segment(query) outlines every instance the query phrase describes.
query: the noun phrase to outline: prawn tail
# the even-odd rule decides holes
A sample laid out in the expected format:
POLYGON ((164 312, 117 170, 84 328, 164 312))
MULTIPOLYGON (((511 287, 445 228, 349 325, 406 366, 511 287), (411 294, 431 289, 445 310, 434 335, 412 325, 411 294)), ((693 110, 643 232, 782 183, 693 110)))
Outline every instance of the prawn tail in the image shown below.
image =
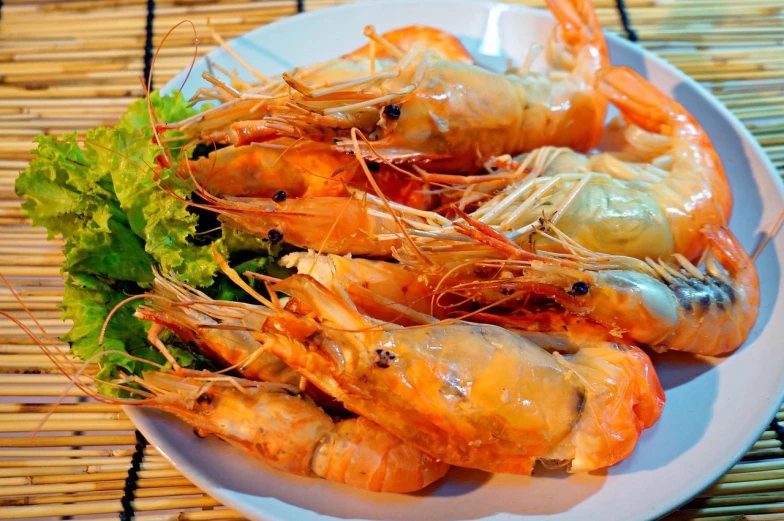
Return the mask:
POLYGON ((655 424, 660 417, 666 401, 665 394, 651 360, 647 354, 634 345, 626 351, 628 360, 635 383, 636 397, 636 402, 633 406, 633 410, 636 416, 642 424, 643 428, 648 428, 655 424))
POLYGON ((703 227, 701 232, 707 243, 708 250, 715 256, 717 260, 728 272, 732 278, 744 284, 758 285, 756 271, 753 261, 734 235, 725 227, 715 224, 710 224, 703 227))
POLYGON ((726 355, 736 350, 747 338, 758 317, 760 300, 758 275, 753 261, 729 230, 719 225, 707 225, 700 231, 707 245, 704 264, 705 275, 698 275, 696 267, 683 257, 677 259, 683 272, 689 271, 694 275, 688 283, 677 281, 676 289, 686 303, 681 311, 683 317, 678 328, 663 347, 710 356, 726 355))
POLYGON ((664 405, 665 397, 650 360, 644 352, 633 346, 622 348, 604 346, 584 348, 568 359, 569 366, 587 383, 587 389, 581 419, 570 442, 575 453, 570 466, 570 472, 582 472, 608 467, 624 459, 632 453, 642 431, 651 426, 658 420, 664 405))
MULTIPOLYGON (((744 300, 750 314, 746 319, 752 321, 748 326, 749 330, 756 319, 760 302, 759 291, 759 281, 756 267, 753 260, 731 232, 725 227, 718 225, 706 225, 701 232, 707 241, 709 254, 713 255, 730 277, 726 282, 739 291, 743 292, 744 300)), ((721 277, 717 270, 709 261, 707 267, 708 274, 721 277)))
POLYGON ((646 79, 629 67, 608 66, 601 69, 598 75, 597 90, 619 108, 624 117, 632 123, 647 131, 671 136, 677 128, 681 128, 685 123, 691 127, 691 134, 696 134, 701 137, 706 135, 704 131, 684 107, 655 87, 646 79))
POLYGON ((601 66, 605 66, 610 63, 608 49, 601 25, 597 16, 592 0, 546 0, 548 7, 559 23, 561 30, 561 36, 566 44, 577 49, 589 48, 598 51, 601 66))
POLYGON ((312 462, 313 473, 325 479, 348 484, 360 488, 379 492, 406 493, 417 491, 444 477, 450 466, 405 443, 375 423, 363 417, 342 420, 336 424, 334 431, 325 438, 316 450, 312 462))

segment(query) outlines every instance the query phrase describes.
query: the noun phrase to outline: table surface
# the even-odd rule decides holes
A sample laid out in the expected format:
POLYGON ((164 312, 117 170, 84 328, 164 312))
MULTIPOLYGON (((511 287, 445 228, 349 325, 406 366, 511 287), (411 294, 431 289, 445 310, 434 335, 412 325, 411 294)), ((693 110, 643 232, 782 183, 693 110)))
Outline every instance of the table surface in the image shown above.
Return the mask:
MULTIPOLYGON (((339 4, 342 0, 269 0, 252 2, 240 0, 45 0, 41 1, 9 0, 0 3, 0 268, 50 335, 59 336, 68 330, 55 307, 64 294, 60 272, 62 242, 46 240, 46 231, 29 227, 12 185, 31 156, 32 139, 41 132, 57 135, 114 123, 142 90, 139 78, 149 67, 153 53, 168 30, 184 18, 193 22, 201 38, 199 55, 214 48, 207 27, 207 19, 226 40, 258 26, 303 11, 339 4)), ((9 321, 0 321, 0 519, 117 519, 121 512, 133 509, 138 521, 243 519, 202 492, 179 473, 152 446, 146 446, 118 406, 87 402, 79 388, 69 388, 65 401, 42 427, 40 422, 67 383, 50 360, 9 321), (129 475, 137 478, 134 490, 127 487, 129 475)), ((626 0, 626 25, 615 0, 594 0, 605 29, 639 41, 641 45, 659 54, 707 87, 741 119, 762 144, 778 169, 784 168, 784 66, 780 43, 784 37, 784 0, 626 0)), ((782 411, 740 464, 669 519, 756 520, 784 519, 784 432, 782 411)), ((192 32, 180 29, 171 34, 155 63, 154 85, 162 85, 189 63, 193 57, 192 32)), ((0 288, 0 308, 35 326, 7 288, 0 288)), ((523 0, 515 3, 542 6, 544 0, 523 0)), ((69 360, 62 345, 61 360, 69 360)))

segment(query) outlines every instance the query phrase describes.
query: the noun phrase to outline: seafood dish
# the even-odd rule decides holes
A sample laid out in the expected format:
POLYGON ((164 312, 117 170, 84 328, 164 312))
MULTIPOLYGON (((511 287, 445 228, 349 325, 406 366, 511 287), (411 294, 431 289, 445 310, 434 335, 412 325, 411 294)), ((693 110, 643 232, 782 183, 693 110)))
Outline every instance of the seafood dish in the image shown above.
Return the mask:
POLYGON ((84 364, 99 363, 96 375, 51 357, 58 367, 94 399, 168 412, 192 427, 197 437, 216 436, 273 469, 375 492, 412 493, 441 481, 451 467, 529 476, 537 466, 578 474, 610 468, 633 454, 643 432, 658 422, 667 400, 649 353, 671 351, 704 356, 731 356, 746 340, 760 313, 759 282, 754 260, 728 229, 734 197, 712 140, 691 113, 630 68, 613 65, 591 0, 546 0, 557 24, 545 45, 531 47, 525 60, 499 73, 479 66, 455 34, 416 24, 379 34, 373 26, 363 28, 368 44, 333 59, 270 76, 233 55, 254 80, 214 63, 193 98, 147 90, 115 127, 90 130, 84 138, 39 136, 36 155, 15 186, 33 223, 65 239, 63 318, 74 322, 64 340, 84 364), (616 136, 613 150, 596 149, 607 134, 616 136), (547 63, 542 73, 531 66, 536 59, 547 63), (606 124, 610 107, 620 115, 606 124))

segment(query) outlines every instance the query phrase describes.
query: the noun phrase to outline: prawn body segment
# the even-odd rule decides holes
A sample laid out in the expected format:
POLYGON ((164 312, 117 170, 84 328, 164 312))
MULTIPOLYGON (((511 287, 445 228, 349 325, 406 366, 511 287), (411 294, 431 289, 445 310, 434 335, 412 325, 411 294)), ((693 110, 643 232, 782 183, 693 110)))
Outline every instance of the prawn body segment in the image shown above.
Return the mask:
POLYGON ((278 470, 304 476, 315 476, 371 491, 404 493, 419 490, 444 476, 449 467, 396 438, 374 423, 361 418, 347 419, 336 422, 315 405, 285 390, 260 386, 238 387, 230 385, 211 385, 202 381, 190 382, 178 381, 169 375, 147 373, 144 381, 167 391, 141 405, 171 413, 193 426, 202 434, 215 434, 278 470))
MULTIPOLYGON (((406 52, 419 46, 435 52, 442 60, 461 62, 473 64, 475 60, 455 36, 435 28, 419 25, 412 25, 384 33, 381 37, 386 43, 402 52, 406 52)), ((371 52, 370 43, 342 57, 347 59, 370 58, 371 52)), ((388 59, 397 57, 386 46, 377 44, 375 48, 375 59, 388 59)), ((366 27, 365 34, 372 38, 376 35, 373 27, 366 27)))
POLYGON ((597 89, 620 109, 625 119, 638 128, 631 127, 628 133, 632 156, 646 162, 659 161, 666 173, 663 182, 651 184, 649 191, 665 210, 675 242, 675 251, 692 260, 698 259, 707 245, 700 231, 708 225, 727 226, 732 212, 732 193, 720 160, 707 134, 692 116, 679 104, 659 91, 645 79, 629 68, 612 66, 600 72, 597 89))
POLYGON ((344 289, 354 304, 365 314, 377 319, 407 325, 412 324, 397 307, 390 307, 390 303, 400 305, 407 309, 441 318, 447 318, 447 310, 432 300, 434 283, 425 272, 410 269, 398 263, 333 255, 317 255, 313 252, 295 252, 282 257, 279 264, 289 269, 294 268, 301 274, 309 274, 317 281, 326 287, 336 291, 344 289))

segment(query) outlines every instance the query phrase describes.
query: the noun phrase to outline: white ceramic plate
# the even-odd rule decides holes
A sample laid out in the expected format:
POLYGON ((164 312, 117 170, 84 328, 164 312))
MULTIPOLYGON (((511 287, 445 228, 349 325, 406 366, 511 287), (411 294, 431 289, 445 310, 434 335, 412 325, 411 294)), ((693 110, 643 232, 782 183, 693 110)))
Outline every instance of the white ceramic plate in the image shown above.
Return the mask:
MULTIPOLYGON (((784 299, 777 298, 782 289, 781 260, 784 255, 784 235, 778 235, 758 260, 762 301, 760 317, 745 346, 729 358, 716 362, 675 355, 654 357, 668 400, 660 422, 644 433, 632 457, 604 473, 570 476, 542 471, 531 477, 492 475, 453 468, 445 480, 415 495, 386 495, 363 492, 322 480, 296 478, 269 469, 219 441, 197 439, 187 426, 163 414, 131 408, 127 412, 138 427, 187 476, 208 493, 255 521, 295 520, 300 521, 344 519, 391 520, 579 520, 626 521, 655 519, 678 507, 714 481, 745 453, 771 419, 781 400, 784 387, 784 324, 773 317, 784 316, 784 299)), ((277 74, 292 67, 329 59, 364 44, 362 26, 372 22, 381 32, 415 23, 434 26, 458 35, 483 65, 499 68, 508 56, 519 62, 532 42, 545 42, 554 23, 547 11, 479 1, 377 0, 346 5, 297 16, 254 30, 230 44, 239 54, 266 74, 277 74)), ((688 108, 706 128, 722 158, 734 192, 735 207, 731 228, 750 252, 757 246, 760 232, 770 226, 784 206, 782 184, 764 154, 745 128, 720 104, 689 78, 653 55, 615 36, 608 37, 613 63, 631 66, 688 108)), ((189 95, 200 85, 200 73, 208 67, 205 60, 198 62, 184 91, 189 95)), ((216 50, 207 57, 229 69, 240 66, 224 50, 216 50)), ((167 89, 180 87, 184 73, 168 84, 167 89)))

